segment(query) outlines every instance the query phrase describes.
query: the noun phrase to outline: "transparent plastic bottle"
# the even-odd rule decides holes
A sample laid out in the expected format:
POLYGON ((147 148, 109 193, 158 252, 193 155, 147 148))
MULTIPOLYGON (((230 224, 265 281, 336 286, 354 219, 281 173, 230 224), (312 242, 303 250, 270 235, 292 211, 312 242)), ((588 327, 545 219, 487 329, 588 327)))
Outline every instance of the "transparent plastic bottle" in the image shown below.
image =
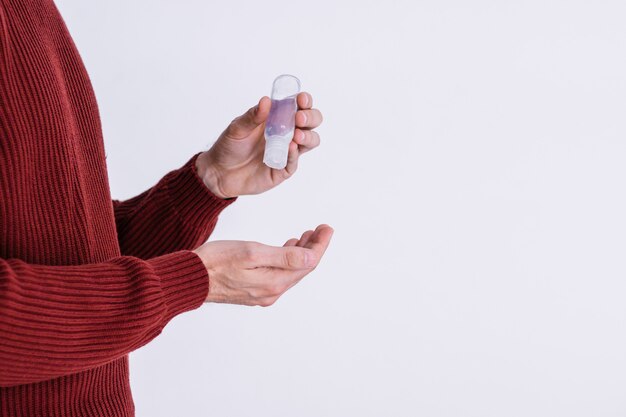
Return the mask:
POLYGON ((295 117, 297 109, 297 104, 296 100, 297 96, 300 91, 300 81, 294 76, 285 74, 277 77, 273 83, 271 98, 272 102, 270 113, 266 122, 265 131, 265 138, 266 142, 263 162, 268 166, 275 169, 285 169, 287 162, 289 145, 293 138, 295 127, 295 117))

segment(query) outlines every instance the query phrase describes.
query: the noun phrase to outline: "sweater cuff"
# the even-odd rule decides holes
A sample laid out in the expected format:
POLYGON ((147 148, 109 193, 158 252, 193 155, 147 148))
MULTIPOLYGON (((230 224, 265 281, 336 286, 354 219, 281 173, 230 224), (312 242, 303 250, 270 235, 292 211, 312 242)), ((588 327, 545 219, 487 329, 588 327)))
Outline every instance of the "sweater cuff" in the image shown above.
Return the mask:
POLYGON ((208 272, 201 259, 194 251, 183 250, 153 258, 147 261, 152 267, 155 273, 160 279, 166 310, 163 326, 178 314, 195 309, 201 306, 208 296, 209 286, 208 272))
POLYGON ((206 224, 219 215, 222 210, 234 202, 237 198, 233 198, 223 199, 215 195, 205 184, 198 174, 195 162, 201 151, 191 157, 181 168, 173 172, 166 180, 166 188, 171 200, 172 205, 185 224, 193 229, 206 226, 206 224))

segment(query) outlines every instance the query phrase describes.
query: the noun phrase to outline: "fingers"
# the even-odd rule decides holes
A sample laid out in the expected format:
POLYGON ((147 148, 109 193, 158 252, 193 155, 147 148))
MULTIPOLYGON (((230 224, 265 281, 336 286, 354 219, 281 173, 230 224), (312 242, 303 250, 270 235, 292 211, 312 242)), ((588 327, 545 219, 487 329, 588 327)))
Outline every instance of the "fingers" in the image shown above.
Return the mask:
POLYGON ((298 93, 297 100, 298 108, 299 110, 296 115, 296 126, 302 128, 317 128, 322 122, 323 118, 320 111, 312 108, 313 100, 311 95, 306 92, 298 93))
POLYGON ((301 237, 297 244, 297 246, 301 247, 305 247, 309 240, 311 236, 314 232, 313 230, 309 230, 305 232, 304 232, 301 237))
POLYGON ((247 265, 249 269, 263 268, 275 268, 289 270, 298 270, 313 269, 324 254, 331 240, 334 231, 329 225, 321 224, 314 231, 310 230, 304 232, 299 240, 294 238, 289 240, 281 247, 276 247, 250 242, 245 256, 247 265))
POLYGON ((328 246, 333 235, 334 231, 330 226, 323 224, 318 226, 312 234, 311 234, 303 247, 313 250, 315 252, 319 259, 323 256, 328 246))
POLYGON ((310 237, 314 232, 313 230, 309 230, 304 232, 300 238, 301 239, 293 238, 289 239, 283 246, 285 247, 292 246, 304 247, 308 241, 310 237))
POLYGON ((229 126, 229 135, 235 138, 245 137, 250 134, 252 130, 253 130, 263 123, 268 117, 271 106, 271 99, 265 96, 260 99, 258 104, 250 109, 242 115, 234 119, 229 126))
POLYGON ((294 238, 290 239, 283 245, 284 247, 295 246, 298 244, 299 240, 297 238, 294 238))
POLYGON ((295 130, 293 142, 289 146, 287 163, 285 169, 285 179, 291 176, 297 171, 299 156, 319 146, 320 142, 320 138, 318 133, 314 131, 308 131, 297 129, 295 130))
POLYGON ((302 128, 313 129, 318 127, 322 123, 323 119, 322 113, 316 109, 297 110, 295 121, 296 123, 296 127, 302 128))
POLYGON ((298 145, 292 141, 289 145, 287 163, 285 168, 285 172, 287 177, 292 176, 296 172, 298 165, 298 161, 300 153, 298 145))
POLYGON ((310 109, 312 106, 313 101, 312 97, 309 93, 305 92, 302 92, 298 94, 297 99, 298 108, 301 109, 310 109))
POLYGON ((245 262, 249 269, 266 268, 272 268, 290 270, 304 270, 313 268, 317 262, 317 254, 312 250, 295 246, 290 246, 276 247, 260 244, 255 244, 251 243, 248 251, 245 257, 245 262))
MULTIPOLYGON (((300 239, 291 239, 287 242, 291 244, 295 242, 298 247, 308 247, 319 253, 315 267, 328 247, 334 231, 329 225, 319 225, 315 231, 309 230, 303 233, 300 239)), ((271 306, 282 294, 296 285, 310 272, 309 270, 291 271, 275 271, 267 271, 267 273, 273 274, 272 278, 273 284, 273 288, 277 293, 266 298, 261 301, 260 305, 265 306, 271 306)))
POLYGON ((294 135, 294 140, 299 146, 300 154, 307 152, 319 146, 320 144, 320 137, 318 133, 314 131, 310 130, 306 130, 296 129, 294 135))
POLYGON ((288 290, 294 286, 316 267, 328 247, 334 231, 329 225, 321 224, 314 230, 305 231, 299 239, 292 238, 287 241, 283 247, 273 247, 257 244, 256 251, 261 253, 266 260, 263 264, 270 267, 257 268, 248 272, 256 274, 262 285, 255 294, 256 299, 254 304, 262 306, 271 306, 288 290))

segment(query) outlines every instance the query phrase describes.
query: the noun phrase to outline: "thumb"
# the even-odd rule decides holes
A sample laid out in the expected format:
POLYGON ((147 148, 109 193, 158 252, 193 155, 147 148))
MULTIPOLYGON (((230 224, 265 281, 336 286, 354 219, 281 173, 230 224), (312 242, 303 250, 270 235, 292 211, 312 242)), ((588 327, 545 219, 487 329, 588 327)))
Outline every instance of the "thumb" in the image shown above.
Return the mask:
POLYGON ((316 263, 316 252, 310 249, 294 246, 279 247, 267 246, 263 246, 260 254, 263 259, 263 266, 292 270, 299 270, 313 268, 316 263))
POLYGON ((258 104, 251 108, 242 115, 234 119, 229 126, 229 136, 236 138, 242 138, 248 135, 256 128, 264 122, 268 117, 271 106, 271 98, 265 96, 260 99, 258 104))

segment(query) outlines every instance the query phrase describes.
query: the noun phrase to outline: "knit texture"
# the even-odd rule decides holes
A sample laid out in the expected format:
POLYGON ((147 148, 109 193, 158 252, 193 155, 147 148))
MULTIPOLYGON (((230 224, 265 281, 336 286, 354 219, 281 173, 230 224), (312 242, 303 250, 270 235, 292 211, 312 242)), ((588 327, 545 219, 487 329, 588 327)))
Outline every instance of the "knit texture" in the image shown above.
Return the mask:
POLYGON ((67 28, 52 0, 0 0, 0 416, 42 417, 63 416, 134 416, 134 407, 129 385, 128 354, 156 337, 174 316, 199 307, 208 294, 208 276, 200 258, 192 250, 208 239, 222 210, 235 200, 221 200, 211 193, 195 171, 195 154, 183 166, 166 174, 157 184, 136 197, 123 201, 111 200, 99 114, 90 80, 67 28))

